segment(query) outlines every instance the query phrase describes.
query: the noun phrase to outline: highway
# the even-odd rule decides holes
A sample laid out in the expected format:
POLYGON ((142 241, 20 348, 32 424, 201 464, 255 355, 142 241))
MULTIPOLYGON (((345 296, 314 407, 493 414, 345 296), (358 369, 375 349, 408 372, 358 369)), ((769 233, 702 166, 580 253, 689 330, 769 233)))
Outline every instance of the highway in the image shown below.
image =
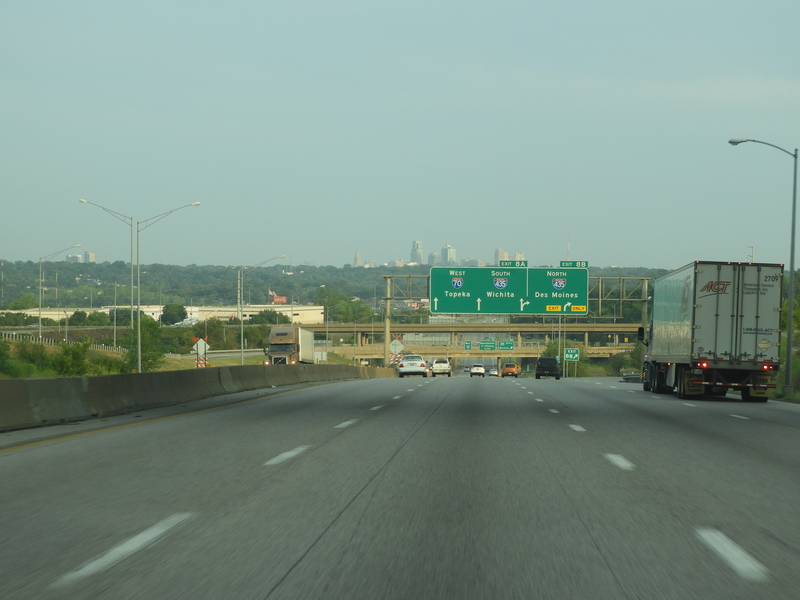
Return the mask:
POLYGON ((199 403, 197 413, 151 412, 42 431, 0 433, 0 595, 4 600, 79 599, 500 599, 795 599, 800 597, 800 406, 773 401, 763 404, 742 403, 736 397, 688 402, 650 393, 614 378, 543 380, 458 377, 377 379, 242 394, 227 404, 199 403))

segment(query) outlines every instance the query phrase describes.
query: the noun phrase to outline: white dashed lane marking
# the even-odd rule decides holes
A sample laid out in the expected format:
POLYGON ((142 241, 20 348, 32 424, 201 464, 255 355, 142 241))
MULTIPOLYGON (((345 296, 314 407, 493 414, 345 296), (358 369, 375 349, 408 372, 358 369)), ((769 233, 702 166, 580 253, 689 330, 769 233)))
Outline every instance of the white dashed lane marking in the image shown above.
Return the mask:
POLYGON ((383 405, 380 405, 373 407, 369 410, 374 411, 379 410, 383 408, 385 406, 383 405))
POLYGON ((740 419, 749 420, 749 418, 744 416, 734 414, 730 414, 729 416, 740 419))
POLYGON ((100 572, 123 560, 138 551, 154 543, 171 529, 193 516, 191 513, 177 513, 109 550, 86 564, 78 570, 65 574, 52 585, 55 587, 67 585, 100 572))
POLYGON ((556 414, 560 413, 559 412, 558 410, 554 409, 549 409, 549 412, 556 414))
POLYGON ((279 464, 296 456, 310 448, 310 445, 304 445, 278 455, 268 461, 264 463, 264 466, 271 466, 279 464))
POLYGON ((635 465, 622 456, 615 454, 604 454, 604 457, 610 462, 619 468, 625 470, 633 470, 635 467, 635 465))
POLYGON ((346 421, 335 426, 335 428, 345 428, 349 426, 350 426, 358 421, 358 419, 351 419, 353 420, 346 421))
POLYGON ((570 424, 569 427, 575 431, 580 432, 585 432, 586 430, 582 427, 578 425, 574 424, 570 424))
POLYGON ((697 528, 696 535, 724 561, 745 580, 758 583, 768 581, 769 577, 767 568, 750 555, 738 545, 718 530, 710 528, 697 528))

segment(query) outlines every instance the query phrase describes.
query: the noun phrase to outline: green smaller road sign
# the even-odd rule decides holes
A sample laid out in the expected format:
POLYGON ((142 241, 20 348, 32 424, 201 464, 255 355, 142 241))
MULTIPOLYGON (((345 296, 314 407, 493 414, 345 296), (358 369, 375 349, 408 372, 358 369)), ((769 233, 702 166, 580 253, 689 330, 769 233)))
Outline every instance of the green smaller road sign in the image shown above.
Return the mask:
POLYGON ((499 267, 527 267, 528 265, 527 260, 520 260, 516 261, 499 261, 499 267))
POLYGON ((465 341, 464 344, 464 349, 467 350, 472 350, 472 341, 465 341))
POLYGON ((588 268, 588 261, 560 261, 560 268, 588 268))
POLYGON ((500 340, 499 343, 499 350, 504 350, 513 351, 514 349, 514 340, 509 339, 507 340, 500 340))
POLYGON ((579 361, 579 349, 575 348, 564 348, 564 361, 579 361))
POLYGON ((496 350, 496 340, 483 340, 479 342, 479 349, 482 351, 492 351, 496 350))

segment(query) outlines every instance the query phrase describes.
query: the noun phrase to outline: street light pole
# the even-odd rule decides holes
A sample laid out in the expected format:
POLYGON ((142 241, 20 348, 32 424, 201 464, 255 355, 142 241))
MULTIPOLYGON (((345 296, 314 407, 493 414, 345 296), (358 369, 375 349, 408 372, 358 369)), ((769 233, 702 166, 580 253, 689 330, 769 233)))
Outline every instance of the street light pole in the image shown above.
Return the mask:
POLYGON ((43 274, 43 261, 73 248, 77 248, 82 245, 78 244, 39 258, 39 291, 38 314, 38 337, 42 339, 42 314, 43 292, 42 284, 43 274))
POLYGON ((250 269, 258 267, 268 262, 282 258, 285 258, 285 255, 281 255, 266 260, 249 267, 240 266, 238 272, 237 291, 238 309, 240 324, 240 364, 244 366, 244 337, 243 314, 243 290, 244 272, 246 269, 250 269))
POLYGON ((793 172, 793 182, 791 224, 790 262, 787 322, 787 348, 785 369, 786 373, 783 390, 783 395, 788 396, 793 393, 792 370, 793 332, 794 327, 793 318, 795 267, 796 213, 798 152, 797 148, 792 152, 770 143, 752 139, 744 139, 736 138, 728 141, 734 146, 747 142, 752 142, 770 146, 787 154, 793 158, 794 167, 793 172))
POLYGON ((140 264, 140 232, 173 213, 187 207, 199 206, 201 202, 195 202, 181 206, 161 214, 136 223, 136 228, 137 232, 136 236, 137 288, 137 373, 142 373, 141 325, 141 294, 140 277, 141 273, 140 264))

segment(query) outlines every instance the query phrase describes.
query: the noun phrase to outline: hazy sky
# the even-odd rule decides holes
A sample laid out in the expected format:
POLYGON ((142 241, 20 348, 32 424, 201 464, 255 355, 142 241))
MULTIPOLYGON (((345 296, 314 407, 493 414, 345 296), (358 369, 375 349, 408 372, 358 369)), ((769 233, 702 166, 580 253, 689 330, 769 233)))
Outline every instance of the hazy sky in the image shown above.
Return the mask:
POLYGON ((172 215, 142 232, 142 263, 240 265, 284 254, 295 264, 340 265, 351 262, 357 248, 365 260, 409 259, 412 239, 422 240, 425 255, 451 243, 460 258, 493 259, 495 247, 524 252, 533 266, 566 260, 569 235, 572 258, 599 265, 675 268, 696 259, 745 261, 754 245, 756 261, 789 262, 793 158, 761 144, 728 145, 731 136, 764 140, 793 151, 800 141, 800 4, 797 0, 585 1, 304 1, 208 2, 4 1, 0 13, 0 259, 33 260, 77 242, 103 260, 129 260, 129 228, 97 208, 77 202, 80 197, 141 220, 193 201, 202 205, 172 215))

